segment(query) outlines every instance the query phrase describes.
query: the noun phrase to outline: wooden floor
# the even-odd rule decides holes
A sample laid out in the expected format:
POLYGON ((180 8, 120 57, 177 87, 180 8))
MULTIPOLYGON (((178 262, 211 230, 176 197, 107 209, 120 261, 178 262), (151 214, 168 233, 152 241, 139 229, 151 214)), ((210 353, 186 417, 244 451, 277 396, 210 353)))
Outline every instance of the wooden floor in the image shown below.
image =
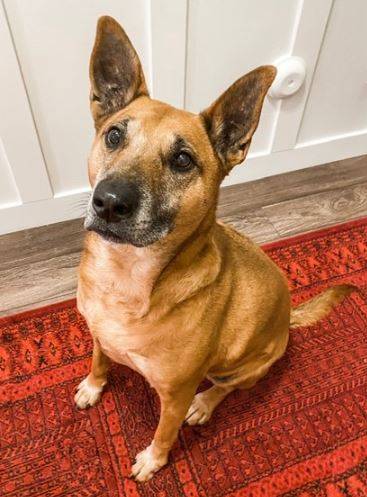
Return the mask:
MULTIPOLYGON (((231 224, 260 243, 274 240, 359 218, 367 215, 367 156, 362 156, 259 180, 222 189, 218 211, 218 217, 231 224)), ((79 261, 83 237, 82 220, 74 220, 7 235, 0 236, 0 315, 5 315, 71 298, 75 295, 76 279, 76 268, 79 261)))

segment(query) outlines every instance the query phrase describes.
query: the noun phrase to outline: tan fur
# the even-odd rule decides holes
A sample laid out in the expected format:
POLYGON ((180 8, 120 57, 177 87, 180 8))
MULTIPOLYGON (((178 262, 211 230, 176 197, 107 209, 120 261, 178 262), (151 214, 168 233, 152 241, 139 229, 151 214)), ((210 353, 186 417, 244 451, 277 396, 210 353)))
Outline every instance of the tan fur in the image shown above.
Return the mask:
POLYGON ((336 305, 352 292, 357 289, 352 285, 345 284, 343 285, 339 285, 329 288, 308 301, 296 307, 291 309, 290 326, 291 328, 295 328, 312 325, 327 315, 335 305, 336 305))
MULTIPOLYGON (((97 131, 89 161, 89 175, 93 188, 106 174, 137 175, 144 180, 150 195, 165 193, 165 202, 176 209, 174 228, 155 243, 142 247, 109 242, 93 232, 87 234, 79 271, 78 306, 88 323, 94 342, 92 368, 87 381, 81 385, 75 401, 80 408, 95 403, 101 389, 107 380, 108 358, 131 367, 143 375, 160 396, 161 416, 152 444, 138 456, 131 473, 140 481, 148 479, 167 461, 168 453, 186 416, 189 424, 206 422, 216 405, 233 389, 252 387, 283 354, 287 346, 291 312, 287 281, 276 265, 251 240, 214 219, 220 182, 233 165, 244 158, 259 118, 262 101, 275 73, 273 68, 266 66, 251 73, 250 79, 242 78, 200 117, 138 94, 131 102, 131 88, 127 89, 129 103, 117 111, 98 101, 98 110, 92 105, 97 131), (177 181, 162 159, 178 134, 188 143, 200 162, 201 170, 195 169, 177 181), (103 136, 110 126, 128 117, 131 121, 128 142, 112 154, 104 146, 103 136), (238 98, 254 106, 242 131, 241 124, 233 118, 234 130, 225 115, 246 105, 236 105, 238 98), (198 385, 206 376, 215 384, 210 390, 194 397, 198 385)), ((301 306, 292 312, 292 323, 296 325, 320 317, 347 292, 333 289, 308 305, 301 306)), ((98 54, 108 52, 108 47, 98 48, 104 41, 103 31, 107 22, 108 32, 115 30, 117 39, 127 41, 116 22, 101 19, 91 66, 98 67, 93 58, 98 54)), ((134 53, 129 48, 124 51, 134 55, 130 65, 143 81, 134 53)), ((100 87, 93 88, 100 74, 92 73, 92 94, 102 92, 100 87)))

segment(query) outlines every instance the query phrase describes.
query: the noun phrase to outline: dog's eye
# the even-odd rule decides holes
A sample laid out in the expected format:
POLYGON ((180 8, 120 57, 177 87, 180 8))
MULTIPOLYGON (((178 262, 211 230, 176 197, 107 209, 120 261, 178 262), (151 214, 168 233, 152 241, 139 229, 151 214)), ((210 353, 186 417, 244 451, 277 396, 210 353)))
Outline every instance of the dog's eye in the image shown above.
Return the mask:
POLYGON ((193 164, 193 162, 191 156, 186 152, 181 152, 175 156, 171 164, 172 168, 177 171, 181 172, 186 171, 192 168, 193 164))
POLYGON ((105 141, 108 148, 115 149, 121 143, 123 134, 121 129, 116 126, 112 126, 108 131, 105 136, 105 141))

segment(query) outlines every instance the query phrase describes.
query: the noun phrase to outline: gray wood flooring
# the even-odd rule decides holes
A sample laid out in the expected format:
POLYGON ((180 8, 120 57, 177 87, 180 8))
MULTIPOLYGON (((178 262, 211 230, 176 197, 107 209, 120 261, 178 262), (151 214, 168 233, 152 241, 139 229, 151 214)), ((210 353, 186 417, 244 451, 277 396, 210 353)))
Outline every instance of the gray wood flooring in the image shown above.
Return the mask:
MULTIPOLYGON (((362 217, 367 215, 367 156, 361 156, 238 185, 222 188, 218 210, 218 217, 250 236, 259 243, 267 242, 362 217)), ((78 219, 6 235, 0 237, 0 316, 14 313, 24 310, 71 298, 75 295, 76 273, 83 241, 82 221, 78 219)))

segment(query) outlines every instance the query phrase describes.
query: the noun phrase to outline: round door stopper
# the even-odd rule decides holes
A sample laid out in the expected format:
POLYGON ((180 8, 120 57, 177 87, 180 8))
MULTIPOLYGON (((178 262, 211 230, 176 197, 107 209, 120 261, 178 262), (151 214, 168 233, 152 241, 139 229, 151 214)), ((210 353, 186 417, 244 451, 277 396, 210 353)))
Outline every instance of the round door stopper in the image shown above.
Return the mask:
POLYGON ((306 74, 306 66, 304 61, 302 58, 293 56, 285 58, 274 64, 277 69, 277 75, 269 91, 269 96, 273 98, 280 99, 291 96, 299 90, 304 82, 306 74))

